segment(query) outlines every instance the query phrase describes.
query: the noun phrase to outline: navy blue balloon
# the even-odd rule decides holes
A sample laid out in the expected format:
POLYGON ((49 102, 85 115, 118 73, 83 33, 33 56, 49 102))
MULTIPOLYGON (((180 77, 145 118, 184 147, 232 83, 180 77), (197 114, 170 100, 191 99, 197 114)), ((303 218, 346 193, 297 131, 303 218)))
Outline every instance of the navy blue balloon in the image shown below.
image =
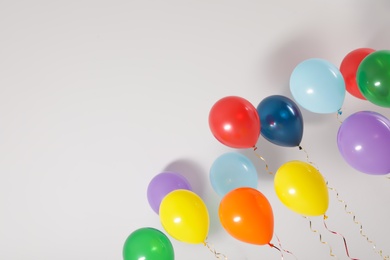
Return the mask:
POLYGON ((303 135, 303 121, 301 112, 297 105, 290 99, 284 96, 278 95, 273 95, 262 100, 256 108, 260 118, 261 128, 261 135, 270 142, 280 146, 291 147, 299 146, 303 135))

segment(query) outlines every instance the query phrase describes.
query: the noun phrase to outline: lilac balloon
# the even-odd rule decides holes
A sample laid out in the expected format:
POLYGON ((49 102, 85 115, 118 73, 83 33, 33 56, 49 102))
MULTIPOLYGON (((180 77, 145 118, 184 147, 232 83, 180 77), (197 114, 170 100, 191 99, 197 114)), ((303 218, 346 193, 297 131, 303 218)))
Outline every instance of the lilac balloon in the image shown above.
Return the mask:
POLYGON ((162 172, 154 177, 148 185, 147 194, 148 201, 152 209, 159 215, 159 210, 160 204, 162 200, 166 195, 172 191, 180 189, 184 189, 192 191, 192 189, 189 183, 186 178, 181 175, 177 173, 171 172, 162 172))
POLYGON ((390 120, 378 113, 370 111, 361 111, 353 114, 344 120, 339 129, 337 139, 338 148, 345 161, 352 167, 361 172, 374 175, 384 175, 390 173, 390 120))

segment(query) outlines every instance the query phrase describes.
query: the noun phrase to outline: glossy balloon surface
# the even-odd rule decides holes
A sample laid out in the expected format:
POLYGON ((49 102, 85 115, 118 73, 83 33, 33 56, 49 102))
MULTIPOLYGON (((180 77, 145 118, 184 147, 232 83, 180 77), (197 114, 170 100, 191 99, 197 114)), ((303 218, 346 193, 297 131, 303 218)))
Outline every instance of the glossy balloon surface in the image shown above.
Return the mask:
POLYGON ((261 128, 261 135, 270 142, 280 146, 293 147, 298 146, 302 139, 304 126, 301 111, 294 101, 284 96, 278 95, 273 95, 262 100, 256 108, 260 118, 261 128))
POLYGON ((123 249, 123 260, 174 260, 174 252, 173 247, 170 241, 166 235, 160 231, 156 229, 152 228, 140 228, 129 235, 124 244, 123 249))
POLYGON ((246 187, 233 190, 227 194, 225 196, 221 201, 219 209, 219 217, 222 225, 231 236, 243 242, 258 245, 269 244, 273 236, 274 228, 274 218, 272 208, 267 198, 262 193, 255 189, 246 187))
POLYGON ((390 173, 390 123, 389 119, 378 113, 371 111, 361 111, 353 114, 346 118, 342 123, 338 131, 337 140, 338 148, 342 156, 347 163, 358 171, 368 174, 377 175, 384 175, 390 173))
POLYGON ((335 113, 342 107, 346 92, 344 79, 338 68, 326 60, 313 58, 311 59, 305 60, 296 66, 290 77, 290 89, 295 101, 307 110, 316 113, 335 113))
POLYGON ((345 81, 346 89, 351 95, 360 99, 367 100, 361 93, 357 84, 356 78, 356 74, 359 66, 361 62, 366 56, 375 51, 374 49, 368 48, 360 48, 352 51, 347 54, 342 61, 340 67, 340 71, 343 76, 345 81))
POLYGON ((160 205, 160 214, 159 214, 162 225, 167 232, 169 234, 176 239, 183 242, 195 244, 205 242, 209 229, 209 216, 207 208, 202 199, 198 195, 191 191, 187 190, 175 190, 165 196, 160 205))
POLYGON ((363 59, 358 68, 357 75, 357 80, 358 86, 360 91, 367 100, 376 105, 384 107, 390 107, 390 50, 382 50, 373 52, 363 59))
POLYGON ((255 107, 250 102, 243 98, 235 96, 228 96, 217 101, 212 107, 209 114, 209 127, 215 138, 223 144, 233 148, 251 148, 255 146, 260 134, 260 121, 255 107))
POLYGON ((324 215, 328 208, 329 204, 329 198, 327 185, 323 177, 319 171, 309 163, 298 161, 291 161, 282 165, 276 172, 274 180, 274 185, 277 196, 286 207, 295 212, 305 216, 315 216, 324 215))

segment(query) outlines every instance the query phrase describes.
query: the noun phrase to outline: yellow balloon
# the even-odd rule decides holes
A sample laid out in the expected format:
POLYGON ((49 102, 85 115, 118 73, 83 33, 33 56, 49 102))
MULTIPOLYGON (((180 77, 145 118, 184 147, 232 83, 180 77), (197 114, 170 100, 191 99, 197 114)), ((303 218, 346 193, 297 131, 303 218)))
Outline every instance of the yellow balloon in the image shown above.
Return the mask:
POLYGON ((174 238, 180 241, 188 243, 196 244, 205 242, 209 229, 209 216, 207 208, 202 199, 198 195, 191 191, 187 190, 174 190, 164 197, 160 205, 159 214, 162 225, 167 232, 169 234, 174 238))
POLYGON ((300 161, 291 161, 284 164, 277 170, 274 181, 274 187, 277 195, 280 200, 286 207, 295 212, 305 216, 315 216, 324 215, 328 208, 329 202, 329 197, 326 183, 320 172, 314 167, 311 164, 300 161))

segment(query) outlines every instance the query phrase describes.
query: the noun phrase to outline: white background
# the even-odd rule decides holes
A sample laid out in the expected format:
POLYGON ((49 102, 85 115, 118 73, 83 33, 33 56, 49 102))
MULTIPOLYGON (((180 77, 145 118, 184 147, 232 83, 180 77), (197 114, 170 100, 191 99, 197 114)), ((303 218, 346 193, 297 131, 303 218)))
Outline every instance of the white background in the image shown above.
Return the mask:
MULTIPOLYGON (((291 97, 288 84, 293 67, 307 58, 323 58, 338 66, 345 55, 356 48, 390 49, 390 2, 383 0, 303 1, 232 1, 226 0, 168 1, 136 1, 132 0, 96 1, 2 1, 0 5, 0 260, 37 259, 44 260, 121 259, 123 243, 130 233, 141 227, 154 227, 164 232, 158 217, 149 206, 146 196, 147 185, 155 175, 165 170, 176 171, 186 176, 208 207, 210 218, 209 242, 232 260, 257 259, 281 259, 279 252, 269 247, 246 244, 230 237, 220 224, 218 217, 219 196, 212 190, 209 180, 209 169, 214 160, 223 153, 235 150, 220 144, 211 134, 208 124, 208 114, 212 105, 223 96, 236 95, 246 98, 255 106, 266 96, 277 94, 291 97)), ((340 125, 335 114, 315 114, 302 109, 305 127, 302 145, 325 177, 363 225, 363 231, 386 254, 390 254, 390 239, 390 180, 384 176, 372 176, 355 171, 344 162, 337 149, 336 136, 340 125)), ((292 252, 299 259, 331 259, 328 246, 321 243, 318 234, 311 231, 307 220, 285 208, 274 194, 272 176, 265 171, 264 163, 255 156, 252 150, 238 150, 253 160, 259 175, 258 189, 271 201, 275 217, 275 232, 284 248, 292 252)), ((359 227, 331 191, 328 227, 346 236, 351 257, 368 260, 382 259, 359 232, 359 227)), ((306 161, 305 154, 295 148, 278 147, 260 138, 257 146, 273 172, 285 162, 296 159, 306 161)), ((182 243, 170 237, 178 260, 216 259, 205 246, 182 243)), ((355 98, 347 93, 341 119, 359 110, 373 110, 390 117, 389 110, 355 98)), ((310 219, 339 259, 347 259, 341 237, 333 235, 325 230, 320 217, 310 219)), ((287 253, 284 259, 295 259, 287 253)), ((272 242, 278 244, 275 236, 272 242)))

